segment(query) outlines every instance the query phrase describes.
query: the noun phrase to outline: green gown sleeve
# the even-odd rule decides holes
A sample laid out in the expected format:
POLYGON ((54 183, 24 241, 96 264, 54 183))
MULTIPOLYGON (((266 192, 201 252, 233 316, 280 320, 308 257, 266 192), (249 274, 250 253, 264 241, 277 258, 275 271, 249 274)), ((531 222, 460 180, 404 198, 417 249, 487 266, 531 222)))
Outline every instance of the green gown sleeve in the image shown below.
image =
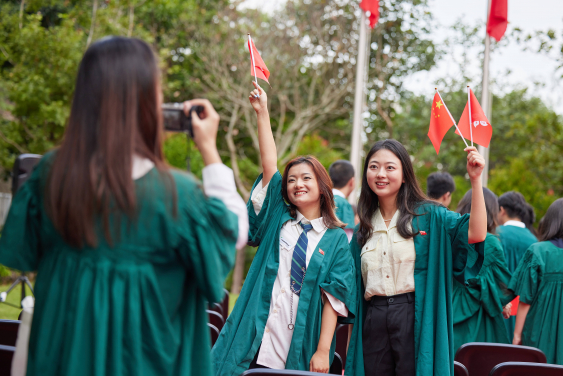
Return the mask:
POLYGON ((336 247, 337 253, 337 260, 332 266, 331 270, 327 275, 324 282, 320 284, 320 288, 327 292, 345 304, 349 312, 348 318, 340 318, 339 323, 343 319, 351 319, 355 316, 357 303, 356 298, 356 270, 352 256, 348 249, 349 245, 346 235, 343 232, 336 247))
POLYGON ((477 276, 483 264, 484 256, 484 242, 473 244, 469 244, 468 236, 469 222, 470 214, 461 215, 441 207, 443 215, 442 217, 450 239, 452 251, 453 271, 454 278, 463 284, 469 279, 477 276))
POLYGON ((351 205, 343 198, 339 196, 334 196, 336 208, 335 213, 340 221, 346 224, 346 229, 355 229, 355 217, 353 209, 351 205))
POLYGON ((223 287, 224 281, 234 264, 236 252, 235 248, 238 232, 238 220, 236 215, 228 210, 220 199, 206 197, 199 185, 194 185, 194 187, 185 191, 180 190, 178 197, 185 204, 180 209, 180 216, 177 231, 180 239, 177 253, 191 271, 199 290, 203 293, 209 302, 220 302, 224 296, 223 287))
POLYGON ((519 295, 519 300, 527 304, 532 304, 537 295, 542 277, 540 264, 533 250, 528 249, 521 260, 510 281, 509 288, 514 291, 515 295, 519 295))
POLYGON ((2 234, 0 240, 0 263, 11 268, 23 271, 33 271, 37 270, 41 256, 40 238, 41 220, 41 204, 42 206, 40 183, 42 172, 45 166, 44 157, 35 168, 30 177, 17 192, 13 198, 6 222, 2 230, 2 234))
MULTIPOLYGON (((269 227, 273 225, 277 226, 276 222, 270 219, 278 217, 281 211, 287 211, 288 209, 282 194, 282 177, 278 170, 272 177, 268 184, 267 193, 260 212, 256 215, 251 198, 247 201, 247 207, 249 219, 249 228, 248 245, 255 247, 259 246, 263 238, 268 231, 269 227)), ((251 192, 251 194, 262 179, 263 175, 260 174, 253 186, 251 192)))

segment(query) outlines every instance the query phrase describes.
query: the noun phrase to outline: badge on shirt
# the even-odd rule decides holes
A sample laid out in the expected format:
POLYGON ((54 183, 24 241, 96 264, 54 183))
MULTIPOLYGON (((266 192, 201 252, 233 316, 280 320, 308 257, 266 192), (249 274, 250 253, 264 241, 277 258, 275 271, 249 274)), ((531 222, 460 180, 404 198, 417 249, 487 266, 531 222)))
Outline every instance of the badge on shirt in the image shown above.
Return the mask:
POLYGON ((282 245, 286 247, 288 250, 290 247, 290 245, 284 238, 280 237, 280 245, 282 245))
POLYGON ((322 255, 324 255, 324 251, 323 250, 319 248, 319 253, 322 255))

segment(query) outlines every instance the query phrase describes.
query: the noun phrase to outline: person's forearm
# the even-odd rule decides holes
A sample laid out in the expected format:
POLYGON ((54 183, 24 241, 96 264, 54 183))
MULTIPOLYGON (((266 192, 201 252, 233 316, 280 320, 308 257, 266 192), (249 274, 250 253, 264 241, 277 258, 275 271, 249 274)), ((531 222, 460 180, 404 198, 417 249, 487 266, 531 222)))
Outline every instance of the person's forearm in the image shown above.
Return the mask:
POLYGON ((262 183, 264 187, 268 183, 277 170, 277 151, 271 127, 270 122, 269 114, 267 110, 263 110, 257 113, 258 132, 258 137, 263 170, 263 174, 262 183))
POLYGON ((324 305, 322 317, 321 328, 321 332, 319 341, 317 351, 323 351, 329 352, 336 327, 337 321, 337 312, 333 308, 327 298, 324 305))
POLYGON ((482 186, 481 178, 479 178, 471 181, 472 191, 471 211, 470 214, 468 234, 469 244, 472 244, 484 241, 486 237, 487 229, 487 216, 482 186))
POLYGON ((222 163, 222 161, 219 154, 215 144, 210 143, 209 145, 202 145, 198 147, 203 160, 205 166, 208 166, 212 164, 218 163, 222 163))
POLYGON ((520 300, 518 307, 516 319, 515 323, 514 336, 521 340, 522 333, 523 329, 527 315, 531 306, 528 304, 524 303, 520 300))

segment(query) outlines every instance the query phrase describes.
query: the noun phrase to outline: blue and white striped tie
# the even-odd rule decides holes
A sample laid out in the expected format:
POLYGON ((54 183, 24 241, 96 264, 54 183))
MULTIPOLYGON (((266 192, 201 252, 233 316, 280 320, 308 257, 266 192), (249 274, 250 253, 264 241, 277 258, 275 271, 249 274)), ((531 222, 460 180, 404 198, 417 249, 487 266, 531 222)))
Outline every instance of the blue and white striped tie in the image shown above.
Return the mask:
POLYGON ((306 258, 308 241, 307 232, 311 230, 314 227, 310 224, 304 224, 300 222, 300 226, 303 228, 303 232, 299 236, 298 240, 293 252, 291 267, 291 289, 295 294, 299 296, 304 278, 306 269, 306 258))

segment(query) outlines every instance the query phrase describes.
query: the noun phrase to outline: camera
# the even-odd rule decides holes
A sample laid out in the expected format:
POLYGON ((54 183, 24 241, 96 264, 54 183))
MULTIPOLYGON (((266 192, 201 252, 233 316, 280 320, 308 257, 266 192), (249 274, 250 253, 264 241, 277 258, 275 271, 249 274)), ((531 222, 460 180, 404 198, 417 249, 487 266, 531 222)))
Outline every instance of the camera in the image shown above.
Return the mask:
POLYGON ((164 125, 165 130, 175 132, 183 132, 189 134, 193 139, 192 118, 192 113, 195 112, 198 117, 204 112, 204 107, 197 105, 190 108, 188 117, 184 112, 184 107, 183 103, 168 103, 162 105, 162 109, 164 125))

